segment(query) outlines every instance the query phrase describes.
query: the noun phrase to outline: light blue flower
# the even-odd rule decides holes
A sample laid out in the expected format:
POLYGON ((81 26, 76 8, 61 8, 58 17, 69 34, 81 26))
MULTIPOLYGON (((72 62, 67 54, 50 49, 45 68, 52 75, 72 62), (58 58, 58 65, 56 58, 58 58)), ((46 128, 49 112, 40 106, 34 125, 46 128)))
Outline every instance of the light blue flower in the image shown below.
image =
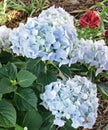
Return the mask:
POLYGON ((71 27, 74 23, 73 20, 73 16, 72 16, 68 13, 62 8, 61 7, 57 8, 54 7, 56 6, 53 6, 51 7, 46 10, 44 10, 40 13, 39 18, 44 17, 45 17, 46 20, 50 19, 51 24, 53 20, 55 25, 56 23, 57 25, 60 24, 64 23, 64 22, 69 24, 71 27))
POLYGON ((108 70, 108 59, 103 66, 103 70, 108 70))
POLYGON ((72 121, 72 127, 77 128, 80 126, 82 126, 85 128, 92 128, 93 124, 94 125, 97 115, 98 101, 97 94, 97 90, 96 85, 92 83, 85 77, 81 77, 76 75, 75 77, 66 81, 59 80, 59 79, 55 82, 50 83, 50 84, 45 86, 45 92, 42 94, 40 96, 43 102, 41 104, 46 108, 50 110, 55 117, 54 122, 54 124, 59 126, 61 127, 65 125, 65 121, 63 120, 64 118, 69 119, 72 121))
POLYGON ((5 25, 1 26, 0 27, 0 51, 1 53, 1 49, 7 49, 8 47, 8 50, 10 46, 9 35, 11 33, 11 29, 6 27, 5 25))
POLYGON ((108 49, 107 45, 106 47, 105 44, 104 40, 101 40, 93 42, 93 40, 87 40, 81 39, 80 41, 79 39, 78 49, 79 47, 78 52, 78 54, 77 52, 79 58, 78 61, 83 63, 85 64, 89 64, 91 66, 95 66, 93 67, 97 68, 96 75, 97 75, 103 71, 104 70, 108 70, 106 66, 105 68, 105 64, 107 63, 108 59, 108 49), (82 51, 82 55, 81 53, 82 51))
POLYGON ((57 125, 61 126, 60 127, 64 126, 65 122, 65 121, 58 118, 55 118, 54 120, 54 124, 57 125))
POLYGON ((96 74, 97 75, 103 71, 104 70, 108 70, 107 64, 108 60, 108 48, 105 44, 103 40, 96 41, 90 40, 86 40, 82 39, 78 40, 77 35, 76 29, 75 29, 73 16, 72 16, 64 10, 61 8, 56 8, 53 6, 45 10, 43 10, 38 17, 30 18, 29 17, 26 24, 20 24, 18 28, 13 29, 9 36, 9 39, 12 44, 11 49, 12 47, 12 51, 18 55, 27 56, 25 57, 34 59, 38 57, 40 57, 43 61, 48 60, 52 61, 56 61, 59 63, 59 67, 60 66, 64 64, 68 64, 69 66, 78 62, 86 64, 90 64, 88 65, 93 66, 97 69, 96 74))
POLYGON ((76 48, 77 44, 77 35, 76 30, 74 24, 73 17, 68 13, 61 8, 56 8, 53 6, 46 10, 41 12, 39 16, 40 17, 28 18, 26 25, 21 23, 18 28, 14 29, 10 35, 10 42, 12 43, 12 47, 13 52, 19 55, 25 56, 29 58, 33 58, 41 57, 43 61, 46 60, 56 61, 59 62, 59 65, 65 64, 69 64, 70 60, 75 57, 71 57, 72 51, 74 51, 74 45, 76 48))

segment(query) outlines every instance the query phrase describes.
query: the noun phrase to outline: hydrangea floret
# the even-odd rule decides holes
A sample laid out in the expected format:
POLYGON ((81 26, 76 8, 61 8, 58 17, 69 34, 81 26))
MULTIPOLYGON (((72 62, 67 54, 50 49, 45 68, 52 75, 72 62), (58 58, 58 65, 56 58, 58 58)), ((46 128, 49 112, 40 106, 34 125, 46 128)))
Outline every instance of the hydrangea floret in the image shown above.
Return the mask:
POLYGON ((70 119, 72 122, 72 127, 77 128, 80 126, 82 126, 85 128, 92 128, 96 120, 97 115, 98 101, 97 94, 97 90, 96 85, 92 83, 86 77, 82 77, 77 75, 75 77, 66 81, 63 81, 58 79, 58 81, 50 83, 50 84, 45 86, 45 91, 42 95, 41 93, 41 98, 43 101, 41 104, 47 109, 49 109, 55 117, 54 121, 53 123, 61 127, 65 125, 65 119, 70 119))

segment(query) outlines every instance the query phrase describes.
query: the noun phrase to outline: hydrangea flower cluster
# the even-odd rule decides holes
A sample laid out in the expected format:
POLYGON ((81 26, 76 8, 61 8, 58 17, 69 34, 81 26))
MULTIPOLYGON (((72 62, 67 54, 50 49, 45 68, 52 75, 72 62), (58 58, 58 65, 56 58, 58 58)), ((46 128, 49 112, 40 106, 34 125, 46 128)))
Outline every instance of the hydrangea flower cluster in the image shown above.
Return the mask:
POLYGON ((77 35, 76 30, 73 23, 73 16, 71 16, 61 8, 57 8, 57 10, 54 6, 43 12, 38 16, 40 17, 30 18, 29 18, 26 24, 21 23, 18 28, 15 28, 10 35, 10 40, 12 44, 12 48, 13 52, 17 54, 17 55, 21 55, 20 54, 29 58, 34 58, 41 57, 43 61, 44 60, 58 61, 60 64, 68 64, 71 57, 70 55, 73 49, 74 50, 76 48, 77 44, 77 35))
POLYGON ((1 50, 1 49, 5 49, 9 47, 10 46, 9 35, 11 31, 11 29, 6 27, 5 25, 4 25, 0 27, 0 52, 1 50))
POLYGON ((61 127, 65 125, 65 118, 68 119, 70 119, 72 122, 72 127, 77 128, 80 126, 82 126, 85 128, 92 128, 93 124, 94 125, 97 115, 98 101, 97 94, 97 90, 96 85, 92 83, 85 77, 81 77, 77 75, 75 77, 66 81, 59 80, 55 82, 50 83, 50 84, 45 86, 45 91, 42 95, 41 93, 41 98, 43 101, 41 104, 47 109, 49 109, 55 117, 54 122, 54 124, 59 126, 61 127))
MULTIPOLYGON (((28 18, 27 23, 25 24, 21 23, 18 28, 12 29, 14 30, 10 33, 9 40, 10 40, 12 44, 12 48, 13 52, 19 55, 25 56, 29 58, 33 58, 41 57, 43 61, 47 60, 60 62, 59 63, 59 65, 65 64, 69 64, 70 65, 77 62, 82 62, 88 64, 97 68, 97 74, 101 72, 103 71, 101 70, 108 70, 108 48, 102 40, 94 42, 91 40, 86 40, 82 39, 78 41, 77 37, 77 33, 74 24, 73 16, 72 16, 65 11, 61 8, 56 8, 53 6, 46 10, 43 10, 38 17, 32 18, 28 18)), ((7 37, 6 34, 7 34, 6 32, 5 37, 7 37)), ((3 45, 4 41, 2 44, 3 45)))
POLYGON ((101 73, 103 69, 104 70, 108 70, 108 47, 106 46, 105 45, 104 40, 101 40, 93 42, 93 40, 86 40, 83 39, 79 40, 79 45, 78 49, 79 47, 78 52, 79 50, 78 54, 79 60, 77 61, 82 62, 86 64, 90 64, 90 66, 95 66, 97 69, 96 74, 101 73))

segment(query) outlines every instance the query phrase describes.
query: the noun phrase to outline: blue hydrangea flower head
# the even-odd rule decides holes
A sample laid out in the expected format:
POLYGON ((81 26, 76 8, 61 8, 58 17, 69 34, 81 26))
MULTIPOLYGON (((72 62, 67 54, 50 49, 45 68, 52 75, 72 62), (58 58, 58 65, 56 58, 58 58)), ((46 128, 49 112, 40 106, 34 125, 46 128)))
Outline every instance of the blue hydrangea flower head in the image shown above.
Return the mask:
POLYGON ((102 72, 102 70, 108 70, 107 64, 108 60, 108 49, 107 45, 106 47, 105 44, 104 40, 101 40, 93 42, 93 40, 84 40, 83 37, 80 41, 79 39, 78 47, 79 45, 78 50, 78 54, 77 52, 79 59, 78 61, 83 63, 88 64, 91 66, 95 66, 97 68, 96 75, 102 72))
POLYGON ((50 110, 55 117, 54 121, 53 123, 61 127, 65 125, 65 120, 63 119, 70 119, 72 122, 72 127, 77 128, 81 126, 82 126, 85 128, 92 128, 96 120, 97 115, 98 101, 97 94, 97 90, 96 85, 92 83, 86 77, 82 77, 77 75, 75 77, 66 81, 59 80, 59 79, 55 82, 50 83, 50 84, 45 86, 45 92, 42 94, 40 96, 43 102, 40 104, 43 105, 46 109, 50 110))
POLYGON ((12 44, 12 48, 13 52, 19 55, 25 56, 29 58, 33 58, 41 57, 43 61, 47 60, 56 61, 60 63, 60 65, 64 64, 68 64, 70 60, 70 57, 71 53, 77 45, 77 35, 76 30, 74 26, 73 16, 69 16, 71 15, 69 14, 61 8, 56 8, 53 6, 46 10, 42 11, 42 12, 39 16, 39 17, 30 18, 28 19, 26 24, 23 24, 21 23, 18 28, 13 29, 13 31, 10 35, 10 40, 12 44))

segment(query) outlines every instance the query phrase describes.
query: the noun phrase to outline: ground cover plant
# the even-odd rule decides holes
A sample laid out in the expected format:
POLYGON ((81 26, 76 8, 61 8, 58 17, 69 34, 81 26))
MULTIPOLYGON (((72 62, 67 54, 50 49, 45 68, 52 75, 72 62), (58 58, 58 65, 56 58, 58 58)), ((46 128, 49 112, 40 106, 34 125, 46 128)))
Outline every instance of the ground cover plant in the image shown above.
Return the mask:
MULTIPOLYGON (((31 1, 31 10, 28 11, 28 8, 21 0, 19 4, 14 2, 9 5, 7 3, 7 8, 4 10, 2 15, 6 17, 6 21, 8 18, 6 9, 11 7, 14 9, 20 9, 25 11, 31 16, 34 12, 35 6, 35 2, 39 2, 36 4, 42 4, 40 9, 40 5, 37 9, 37 11, 41 11, 38 16, 36 17, 28 17, 26 22, 24 23, 21 22, 17 28, 10 28, 5 26, 5 21, 1 22, 0 31, 0 130, 77 130, 81 127, 86 129, 92 129, 95 123, 98 116, 99 102, 98 93, 101 94, 103 99, 107 99, 108 95, 108 51, 107 40, 108 36, 107 23, 107 15, 108 7, 105 5, 108 0, 104 0, 98 5, 92 7, 86 12, 78 19, 76 19, 62 8, 58 7, 52 6, 44 10, 43 8, 45 3, 41 3, 38 1, 31 1), (101 11, 94 10, 94 8, 101 8, 101 11), (103 78, 105 82, 100 79, 103 78)), ((0 17, 2 21, 2 17, 0 17)))

